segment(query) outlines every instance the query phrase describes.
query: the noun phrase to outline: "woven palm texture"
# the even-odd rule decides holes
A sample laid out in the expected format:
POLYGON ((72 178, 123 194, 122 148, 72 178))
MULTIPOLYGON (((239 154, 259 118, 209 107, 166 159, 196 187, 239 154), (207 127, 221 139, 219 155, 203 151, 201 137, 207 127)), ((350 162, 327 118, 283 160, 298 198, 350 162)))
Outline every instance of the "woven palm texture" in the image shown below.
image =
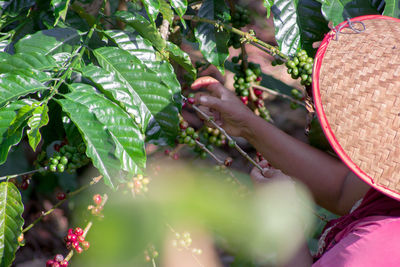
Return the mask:
MULTIPOLYGON (((334 136, 331 141, 337 142, 355 165, 371 178, 371 183, 389 190, 400 196, 400 56, 400 21, 385 19, 370 19, 361 21, 365 26, 365 31, 357 33, 348 28, 342 29, 337 39, 333 38, 329 41, 321 63, 319 75, 319 90, 324 113, 334 136)), ((361 24, 355 22, 354 27, 358 29, 362 28, 361 24)))

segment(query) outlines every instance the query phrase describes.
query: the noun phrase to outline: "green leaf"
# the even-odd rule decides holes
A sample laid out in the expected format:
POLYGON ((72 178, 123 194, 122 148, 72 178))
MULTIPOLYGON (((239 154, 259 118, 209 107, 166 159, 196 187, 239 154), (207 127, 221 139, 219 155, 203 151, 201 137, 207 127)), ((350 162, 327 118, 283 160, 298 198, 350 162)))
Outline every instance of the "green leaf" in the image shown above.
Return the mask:
POLYGON ((322 6, 322 13, 327 21, 332 21, 335 26, 344 21, 348 18, 353 18, 358 16, 375 14, 379 14, 375 7, 372 5, 371 1, 359 0, 331 0, 329 1, 323 1, 322 6))
POLYGON ((170 25, 172 24, 174 16, 174 14, 173 10, 172 10, 170 5, 165 1, 161 1, 160 4, 160 13, 162 14, 163 18, 164 19, 168 21, 170 25))
POLYGON ((172 7, 173 7, 175 11, 181 19, 181 22, 186 29, 186 24, 184 19, 182 17, 186 12, 188 4, 187 0, 170 0, 170 3, 172 7))
POLYGON ((27 35, 15 44, 15 52, 17 53, 36 52, 40 54, 47 55, 51 55, 56 54, 62 52, 67 52, 72 54, 76 47, 81 44, 81 37, 80 33, 76 30, 71 28, 55 28, 53 29, 40 31, 35 33, 31 35, 27 35))
POLYGON ((141 0, 145 8, 148 15, 148 16, 153 24, 157 17, 159 13, 160 9, 160 4, 159 0, 141 0))
MULTIPOLYGON (((210 63, 216 66, 221 73, 224 73, 224 64, 229 54, 227 43, 229 39, 229 33, 224 30, 220 30, 216 29, 215 25, 208 23, 198 23, 195 29, 195 36, 199 45, 200 50, 206 60, 210 63)), ((198 12, 198 16, 204 18, 214 20, 218 20, 223 22, 229 19, 229 10, 226 6, 225 1, 221 0, 205 0, 202 5, 198 12)))
POLYGON ((48 124, 49 120, 48 111, 48 106, 46 105, 42 105, 35 108, 31 116, 28 121, 28 126, 31 128, 27 130, 27 132, 29 143, 33 150, 36 151, 36 149, 38 145, 41 140, 41 137, 40 128, 48 124))
POLYGON ((135 29, 141 36, 150 41, 155 48, 159 51, 163 51, 166 47, 166 43, 164 39, 163 39, 158 31, 150 22, 140 15, 136 13, 132 13, 125 11, 119 11, 114 15, 118 18, 127 24, 135 29))
POLYGON ((147 124, 145 124, 145 116, 141 113, 140 108, 140 104, 135 98, 135 94, 130 93, 132 89, 128 86, 114 73, 106 70, 96 66, 90 65, 82 68, 82 75, 87 78, 96 85, 97 88, 110 99, 114 102, 119 103, 123 106, 127 113, 132 117, 133 117, 136 123, 140 123, 142 127, 146 128, 147 124))
POLYGON ((8 57, 7 60, 0 62, 0 73, 8 73, 17 70, 31 70, 31 69, 44 71, 53 69, 57 67, 57 64, 53 57, 48 55, 43 55, 36 52, 28 52, 24 53, 18 53, 8 57))
POLYGON ((170 0, 170 3, 171 5, 174 9, 180 18, 182 18, 182 17, 186 12, 188 4, 187 0, 170 0))
POLYGON ((400 18, 400 4, 398 0, 385 0, 386 4, 385 7, 383 14, 383 15, 398 18, 400 18))
POLYGON ((34 0, 10 0, 8 1, 2 1, 1 10, 0 12, 2 16, 3 15, 7 16, 14 17, 18 16, 20 13, 25 12, 32 6, 37 2, 34 0))
POLYGON ((92 113, 94 113, 99 122, 103 124, 110 133, 112 138, 116 145, 115 154, 120 160, 123 170, 127 171, 133 174, 137 173, 139 169, 143 170, 145 167, 146 158, 145 151, 144 136, 135 122, 124 110, 115 103, 106 98, 90 85, 84 84, 72 84, 72 93, 64 95, 66 98, 88 107, 92 113))
MULTIPOLYGON (((141 63, 138 59, 127 52, 118 48, 110 47, 105 47, 94 50, 94 54, 97 60, 102 67, 116 76, 125 86, 133 100, 132 104, 136 105, 139 108, 141 121, 149 139, 150 140, 159 144, 173 143, 177 133, 179 120, 177 115, 179 110, 178 103, 174 102, 174 94, 177 94, 170 87, 165 85, 171 81, 163 81, 160 73, 154 72, 141 63)), ((175 74, 171 79, 176 79, 175 74)))
POLYGON ((70 0, 52 0, 51 3, 51 5, 54 10, 54 14, 56 19, 54 25, 55 26, 56 26, 60 18, 63 21, 65 21, 66 16, 68 9, 68 5, 69 7, 70 0))
POLYGON ((321 4, 314 0, 299 0, 297 9, 298 19, 298 24, 300 28, 300 36, 301 48, 306 50, 309 56, 314 56, 315 50, 312 46, 313 42, 321 41, 326 33, 329 32, 328 22, 324 18, 321 13, 321 4))
POLYGON ((192 77, 194 79, 196 78, 197 72, 193 65, 192 64, 191 60, 188 54, 183 51, 176 45, 170 42, 167 42, 167 49, 170 53, 170 58, 171 58, 185 69, 192 77))
POLYGON ((270 16, 271 11, 271 7, 274 5, 274 1, 272 0, 264 0, 263 2, 265 9, 266 7, 267 14, 267 18, 271 17, 270 16))
POLYGON ((11 147, 19 143, 22 137, 24 127, 26 126, 25 120, 20 120, 16 121, 17 114, 18 110, 27 105, 22 101, 18 101, 0 109, 0 165, 6 161, 8 153, 11 147), (15 126, 19 125, 19 127, 15 126))
POLYGON ((22 215, 24 208, 21 198, 20 192, 13 183, 9 182, 1 182, 0 185, 0 267, 7 267, 11 265, 15 257, 15 254, 19 246, 18 241, 18 237, 21 235, 24 222, 22 215))
POLYGON ((272 10, 274 14, 274 18, 273 18, 275 30, 275 38, 279 46, 281 52, 287 55, 294 55, 299 47, 300 43, 300 31, 299 27, 297 23, 297 12, 296 12, 298 0, 274 0, 274 6, 272 10))
MULTIPOLYGON (((110 41, 114 44, 128 52, 132 55, 136 57, 144 64, 149 68, 160 75, 161 80, 170 88, 175 96, 176 103, 181 103, 180 94, 180 84, 176 77, 175 72, 173 68, 169 63, 165 61, 161 61, 157 56, 156 51, 151 44, 151 43, 142 37, 136 32, 132 33, 127 33, 129 32, 110 30, 112 31, 105 31, 104 33, 110 41)), ((182 57, 182 64, 187 64, 188 70, 190 66, 188 62, 185 63, 185 53, 182 57)))
POLYGON ((109 30, 103 32, 108 39, 115 45, 128 52, 132 55, 138 58, 140 61, 148 66, 150 66, 146 64, 151 64, 151 62, 157 61, 156 51, 152 45, 151 42, 144 38, 136 32, 129 32, 114 30, 109 30))
POLYGON ((21 76, 13 74, 7 74, 0 76, 0 107, 4 106, 8 102, 28 94, 47 89, 47 87, 42 84, 38 81, 32 78, 28 77, 21 76))
POLYGON ((114 185, 113 180, 117 179, 121 179, 119 173, 119 168, 120 164, 118 159, 114 155, 115 146, 109 133, 97 119, 95 115, 85 106, 69 99, 61 99, 56 101, 62 106, 63 111, 67 113, 70 118, 78 128, 85 142, 87 148, 86 151, 87 156, 92 159, 93 164, 100 172, 103 175, 105 184, 114 189, 114 185))

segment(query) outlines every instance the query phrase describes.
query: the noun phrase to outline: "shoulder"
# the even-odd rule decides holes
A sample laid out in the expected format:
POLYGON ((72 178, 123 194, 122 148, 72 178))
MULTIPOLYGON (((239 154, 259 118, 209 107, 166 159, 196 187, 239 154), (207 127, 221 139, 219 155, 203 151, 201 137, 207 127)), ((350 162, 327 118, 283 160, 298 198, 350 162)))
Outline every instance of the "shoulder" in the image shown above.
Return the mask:
POLYGON ((331 266, 347 266, 352 267, 361 266, 365 267, 372 266, 383 266, 387 267, 396 266, 400 266, 400 217, 372 216, 359 221, 339 242, 322 256, 312 267, 331 266))

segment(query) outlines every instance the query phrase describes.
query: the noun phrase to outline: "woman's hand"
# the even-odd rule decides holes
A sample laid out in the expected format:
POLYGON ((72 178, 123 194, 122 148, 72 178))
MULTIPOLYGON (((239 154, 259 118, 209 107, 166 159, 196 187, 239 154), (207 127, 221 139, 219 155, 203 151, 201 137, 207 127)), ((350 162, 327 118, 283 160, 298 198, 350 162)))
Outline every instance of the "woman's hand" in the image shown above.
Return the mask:
POLYGON ((206 76, 198 79, 190 86, 195 90, 203 88, 210 92, 210 94, 198 93, 195 99, 196 103, 200 105, 199 108, 207 114, 213 117, 216 123, 225 129, 228 134, 235 136, 241 136, 244 130, 248 128, 248 121, 254 119, 255 116, 248 107, 243 104, 234 93, 225 88, 222 84, 212 77, 206 76))
POLYGON ((263 171, 261 171, 256 167, 253 168, 250 174, 250 176, 255 186, 256 186, 277 181, 284 182, 294 183, 294 182, 291 177, 283 173, 281 170, 275 169, 265 160, 263 160, 258 163, 263 169, 263 171))

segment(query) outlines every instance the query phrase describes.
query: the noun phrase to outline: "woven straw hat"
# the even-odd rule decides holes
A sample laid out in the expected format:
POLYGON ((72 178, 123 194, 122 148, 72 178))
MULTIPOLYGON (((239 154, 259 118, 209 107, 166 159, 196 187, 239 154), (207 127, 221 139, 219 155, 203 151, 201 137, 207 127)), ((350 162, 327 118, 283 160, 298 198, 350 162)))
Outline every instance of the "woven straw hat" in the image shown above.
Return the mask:
POLYGON ((313 69, 313 92, 316 111, 322 127, 332 147, 347 166, 363 180, 378 190, 400 201, 400 19, 374 15, 357 17, 342 23, 326 35, 317 52, 313 69))

